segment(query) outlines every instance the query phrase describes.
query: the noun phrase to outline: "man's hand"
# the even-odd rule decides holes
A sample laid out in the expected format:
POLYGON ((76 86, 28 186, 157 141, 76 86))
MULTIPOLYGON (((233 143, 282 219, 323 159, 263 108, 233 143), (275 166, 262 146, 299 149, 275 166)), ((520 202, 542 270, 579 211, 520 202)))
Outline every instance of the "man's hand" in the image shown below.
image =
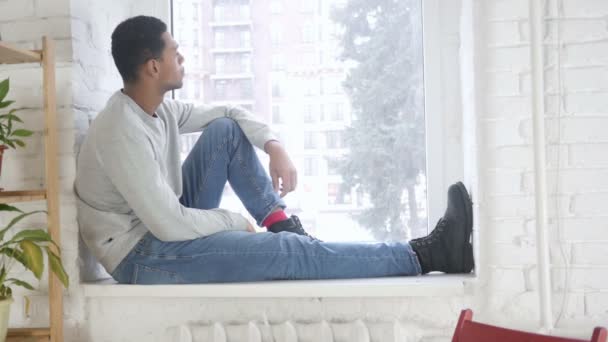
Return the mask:
POLYGON ((280 143, 273 140, 266 143, 264 147, 270 158, 269 167, 270 177, 271 175, 274 190, 278 193, 280 189, 280 197, 284 197, 288 193, 296 189, 297 183, 297 172, 287 153, 280 143))
POLYGON ((247 232, 256 233, 257 233, 257 232, 254 226, 248 221, 247 222, 247 232))

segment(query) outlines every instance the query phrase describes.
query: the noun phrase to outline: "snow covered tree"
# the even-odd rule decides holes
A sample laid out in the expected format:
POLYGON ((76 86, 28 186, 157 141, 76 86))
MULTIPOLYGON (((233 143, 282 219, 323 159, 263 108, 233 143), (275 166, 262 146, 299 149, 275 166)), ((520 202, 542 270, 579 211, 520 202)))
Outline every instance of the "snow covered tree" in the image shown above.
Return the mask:
POLYGON ((335 8, 331 18, 341 27, 342 59, 350 65, 344 85, 345 90, 350 99, 354 118, 351 126, 345 133, 346 145, 349 149, 349 153, 340 164, 345 189, 356 188, 357 192, 369 198, 371 206, 355 216, 356 220, 379 240, 397 240, 411 237, 411 232, 426 227, 426 218, 419 218, 415 188, 420 181, 420 175, 425 173, 425 129, 423 87, 421 0, 348 0, 343 7, 335 8))

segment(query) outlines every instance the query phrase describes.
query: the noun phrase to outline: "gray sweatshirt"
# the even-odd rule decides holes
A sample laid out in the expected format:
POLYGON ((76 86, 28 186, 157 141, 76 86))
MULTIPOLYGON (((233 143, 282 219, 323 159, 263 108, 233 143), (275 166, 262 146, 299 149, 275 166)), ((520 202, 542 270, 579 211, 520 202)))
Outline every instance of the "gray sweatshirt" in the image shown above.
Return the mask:
POLYGON ((247 222, 241 215, 221 209, 202 210, 183 206, 179 202, 182 192, 182 180, 179 137, 181 133, 199 132, 214 119, 227 116, 237 122, 253 145, 263 149, 266 142, 276 139, 269 128, 243 109, 224 106, 196 106, 166 99, 156 111, 157 118, 149 115, 128 96, 118 91, 109 100, 106 106, 93 121, 81 146, 77 161, 77 170, 74 188, 77 199, 77 217, 81 234, 87 246, 108 272, 112 272, 148 230, 157 238, 164 241, 178 241, 192 239, 227 230, 246 230, 247 222))

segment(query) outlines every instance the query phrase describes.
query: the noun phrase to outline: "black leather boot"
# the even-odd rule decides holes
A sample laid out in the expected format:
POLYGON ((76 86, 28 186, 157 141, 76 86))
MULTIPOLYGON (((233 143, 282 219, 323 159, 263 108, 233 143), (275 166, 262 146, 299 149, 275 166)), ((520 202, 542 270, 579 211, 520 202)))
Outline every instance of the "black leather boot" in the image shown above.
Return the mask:
POLYGON ((422 274, 437 271, 448 273, 469 273, 474 269, 473 249, 470 241, 473 222, 472 203, 468 193, 463 183, 459 182, 450 186, 448 190, 448 204, 445 214, 438 222, 436 227, 428 236, 412 240, 410 244, 417 255, 422 268, 422 274))
POLYGON ((307 233, 303 227, 298 217, 293 215, 286 220, 280 221, 273 224, 266 229, 270 232, 277 233, 284 231, 293 233, 309 237, 315 240, 320 241, 320 240, 307 233))

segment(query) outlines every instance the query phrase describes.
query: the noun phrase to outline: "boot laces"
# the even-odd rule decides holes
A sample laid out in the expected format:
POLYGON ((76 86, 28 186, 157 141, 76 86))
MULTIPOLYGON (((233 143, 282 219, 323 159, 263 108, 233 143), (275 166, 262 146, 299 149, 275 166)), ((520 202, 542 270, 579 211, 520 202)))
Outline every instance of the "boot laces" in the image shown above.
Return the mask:
POLYGON ((311 238, 316 239, 316 238, 305 231, 301 222, 297 216, 293 215, 292 214, 291 218, 295 223, 296 225, 295 232, 298 234, 306 236, 311 238))
POLYGON ((433 243, 438 240, 441 235, 446 228, 448 223, 444 218, 440 218, 434 230, 428 235, 427 236, 411 240, 411 242, 415 243, 421 246, 428 245, 429 245, 433 243))

